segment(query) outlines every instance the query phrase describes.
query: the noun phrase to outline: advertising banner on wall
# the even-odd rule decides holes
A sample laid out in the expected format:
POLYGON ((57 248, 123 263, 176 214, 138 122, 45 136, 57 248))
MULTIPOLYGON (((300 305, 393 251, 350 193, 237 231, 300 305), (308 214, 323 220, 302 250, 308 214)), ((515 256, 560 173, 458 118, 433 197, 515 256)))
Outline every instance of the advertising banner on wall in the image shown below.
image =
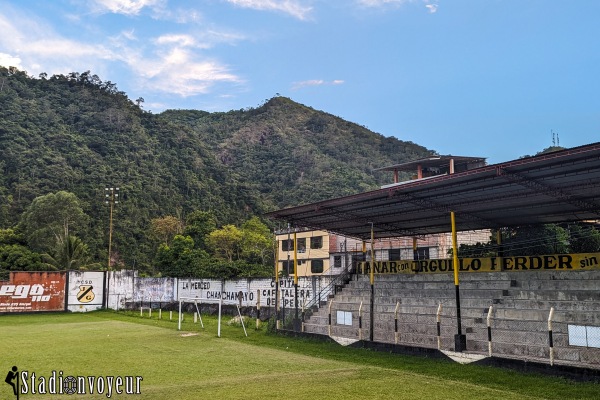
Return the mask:
POLYGON ((25 312, 48 311, 64 311, 65 307, 66 276, 66 272, 11 272, 9 281, 0 281, 0 312, 25 312))
POLYGON ((137 301, 155 303, 167 303, 176 301, 176 278, 138 278, 140 277, 134 279, 134 293, 135 293, 133 301, 137 301))
POLYGON ((102 308, 103 304, 104 290, 104 272, 94 271, 69 271, 68 296, 68 311, 83 312, 95 310, 102 308))
MULTIPOLYGON (((255 307, 259 302, 261 306, 274 307, 276 284, 273 279, 250 279, 229 280, 225 281, 208 279, 180 279, 178 283, 179 298, 197 298, 210 303, 218 303, 222 295, 224 304, 239 304, 239 299, 241 294, 241 305, 255 307)), ((312 301, 317 291, 328 284, 324 280, 330 281, 328 277, 303 277, 298 279, 298 307, 305 305, 312 301)), ((281 301, 281 306, 287 307, 295 307, 295 300, 296 296, 293 277, 279 279, 279 297, 281 301)))
MULTIPOLYGON (((526 256, 496 257, 468 258, 458 258, 459 272, 482 272, 558 271, 573 271, 600 270, 600 253, 580 253, 578 254, 561 254, 526 256)), ((454 271, 453 259, 433 259, 435 260, 375 261, 374 266, 374 274, 411 274, 446 273, 454 271)), ((359 267, 360 274, 370 274, 371 262, 360 262, 359 267)))

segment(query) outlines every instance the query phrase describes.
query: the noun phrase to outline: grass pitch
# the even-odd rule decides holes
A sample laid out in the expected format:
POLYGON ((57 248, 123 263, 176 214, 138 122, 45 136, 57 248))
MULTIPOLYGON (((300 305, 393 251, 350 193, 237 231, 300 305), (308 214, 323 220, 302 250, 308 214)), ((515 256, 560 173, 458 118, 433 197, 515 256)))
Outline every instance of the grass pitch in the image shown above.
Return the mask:
MULTIPOLYGON (((216 318, 203 316, 205 328, 201 328, 188 316, 180 333, 175 321, 151 319, 133 313, 96 312, 85 314, 0 315, 0 367, 7 371, 14 365, 40 376, 49 376, 53 371, 63 371, 64 376, 143 376, 140 395, 112 394, 111 398, 170 399, 409 399, 600 399, 600 384, 576 383, 561 379, 520 373, 496 368, 457 364, 447 361, 395 355, 342 347, 336 344, 266 334, 265 329, 255 330, 252 322, 247 329, 249 336, 245 337, 241 326, 222 325, 222 338, 217 338, 216 318)), ((106 392, 100 395, 21 395, 21 399, 99 399, 108 397, 106 392)), ((0 399, 13 399, 10 386, 0 384, 0 399)))

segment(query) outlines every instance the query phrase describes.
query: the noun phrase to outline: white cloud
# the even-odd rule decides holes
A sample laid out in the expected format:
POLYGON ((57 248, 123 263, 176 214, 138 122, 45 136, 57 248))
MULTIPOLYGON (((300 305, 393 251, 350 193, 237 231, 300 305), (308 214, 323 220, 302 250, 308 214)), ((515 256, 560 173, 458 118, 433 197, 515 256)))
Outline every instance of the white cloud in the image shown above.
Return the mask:
POLYGON ((245 8, 249 8, 257 10, 276 11, 285 13, 301 20, 306 20, 311 12, 313 7, 302 5, 302 1, 294 0, 225 0, 228 2, 237 6, 245 8))
POLYGON ((139 46, 131 47, 123 45, 119 48, 120 60, 128 66, 137 78, 137 85, 144 89, 179 95, 185 97, 208 93, 213 86, 220 83, 241 83, 242 79, 231 72, 227 66, 215 60, 204 59, 180 43, 195 44, 187 38, 176 35, 164 35, 160 41, 162 46, 154 48, 146 55, 139 46))
POLYGON ((96 10, 100 12, 106 12, 106 11, 119 14, 132 15, 137 15, 145 7, 155 7, 161 5, 164 0, 94 0, 95 2, 96 10))
POLYGON ((126 39, 131 41, 138 40, 137 36, 135 35, 135 31, 132 29, 131 29, 127 31, 122 31, 121 34, 126 39))
POLYGON ((15 67, 20 70, 23 69, 21 64, 21 60, 19 57, 10 55, 11 54, 0 53, 0 66, 9 67, 15 67))
POLYGON ((379 8, 387 6, 400 6, 405 4, 414 3, 425 3, 425 7, 427 8, 430 13, 435 13, 438 8, 438 4, 432 3, 431 0, 356 0, 359 5, 367 7, 375 8, 379 8))
POLYGON ((152 17, 158 20, 171 21, 181 24, 196 23, 202 22, 203 18, 202 14, 198 11, 194 9, 181 8, 170 5, 165 1, 156 4, 151 7, 152 11, 152 17))
POLYGON ((390 4, 394 5, 398 5, 411 2, 415 1, 413 0, 357 0, 357 2, 361 5, 369 7, 379 7, 384 6, 390 4))
MULTIPOLYGON (((145 43, 137 40, 133 31, 122 31, 117 36, 108 38, 107 44, 95 43, 85 39, 73 40, 62 37, 43 21, 33 19, 29 16, 15 14, 8 17, 0 13, 0 48, 4 52, 0 55, 2 62, 19 61, 19 65, 15 66, 34 75, 44 72, 50 74, 65 74, 69 72, 90 70, 95 73, 125 66, 135 78, 133 90, 155 91, 183 96, 189 96, 206 93, 215 85, 221 83, 240 84, 243 80, 232 73, 228 67, 217 60, 208 59, 192 50, 208 46, 189 35, 166 34, 145 43)), ((227 35, 219 35, 214 32, 207 32, 205 37, 233 40, 227 35)), ((111 79, 105 75, 102 79, 111 79)))
POLYGON ((342 80, 324 81, 326 80, 307 80, 305 81, 294 82, 291 89, 296 90, 306 87, 316 86, 333 85, 339 85, 344 83, 344 81, 342 80))
POLYGON ((154 40, 156 44, 162 45, 166 44, 168 45, 170 44, 187 47, 195 47, 197 43, 194 37, 190 35, 184 34, 167 34, 160 36, 154 40))
POLYGON ((146 86, 151 86, 153 89, 168 93, 173 93, 185 97, 208 93, 215 84, 224 82, 235 83, 242 82, 237 76, 229 72, 226 67, 216 62, 206 61, 187 61, 187 57, 179 53, 178 57, 172 57, 157 65, 155 61, 153 70, 146 83, 146 86))
POLYGON ((425 7, 428 8, 430 13, 434 13, 437 12, 438 6, 437 4, 426 4, 425 7))
POLYGON ((89 70, 90 60, 113 60, 118 57, 114 52, 102 45, 66 39, 54 33, 52 28, 41 22, 32 20, 18 15, 5 16, 0 14, 0 29, 3 33, 0 37, 0 47, 7 53, 21 61, 20 69, 36 68, 29 73, 36 74, 41 72, 54 73, 65 73, 78 70, 89 70), (45 70, 37 70, 42 64, 45 70))

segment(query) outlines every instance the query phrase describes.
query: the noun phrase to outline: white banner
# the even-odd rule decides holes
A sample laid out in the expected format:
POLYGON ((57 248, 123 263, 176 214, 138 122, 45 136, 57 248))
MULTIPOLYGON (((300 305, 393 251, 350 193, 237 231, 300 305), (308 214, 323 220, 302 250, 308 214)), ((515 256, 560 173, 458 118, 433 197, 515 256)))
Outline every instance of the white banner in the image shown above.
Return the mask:
POLYGON ((74 312, 85 312, 99 309, 103 307, 104 287, 104 272, 80 271, 69 271, 68 282, 68 310, 74 312))
MULTIPOLYGON (((274 307, 276 283, 271 279, 245 279, 224 281, 209 279, 178 279, 178 298, 198 298, 213 303, 218 303, 222 295, 224 304, 238 304, 240 293, 242 298, 241 305, 255 307, 259 301, 261 306, 274 307)), ((303 277, 298 279, 298 306, 308 305, 322 288, 330 282, 330 277, 303 277)), ((294 307, 296 295, 293 277, 279 279, 279 297, 282 301, 281 305, 287 308, 294 307)))

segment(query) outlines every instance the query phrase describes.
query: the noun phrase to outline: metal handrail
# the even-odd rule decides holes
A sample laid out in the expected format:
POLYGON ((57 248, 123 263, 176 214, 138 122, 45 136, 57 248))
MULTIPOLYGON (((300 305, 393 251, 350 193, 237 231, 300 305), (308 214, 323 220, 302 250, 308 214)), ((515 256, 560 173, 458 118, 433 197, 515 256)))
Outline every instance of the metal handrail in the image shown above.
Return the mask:
MULTIPOLYGON (((315 305, 320 308, 321 299, 327 299, 330 294, 333 293, 335 294, 335 287, 343 283, 351 277, 351 273, 348 267, 346 267, 343 272, 333 278, 329 283, 329 284, 320 289, 306 305, 307 312, 310 312, 315 305)), ((324 272, 328 272, 331 268, 330 269, 324 272)))

